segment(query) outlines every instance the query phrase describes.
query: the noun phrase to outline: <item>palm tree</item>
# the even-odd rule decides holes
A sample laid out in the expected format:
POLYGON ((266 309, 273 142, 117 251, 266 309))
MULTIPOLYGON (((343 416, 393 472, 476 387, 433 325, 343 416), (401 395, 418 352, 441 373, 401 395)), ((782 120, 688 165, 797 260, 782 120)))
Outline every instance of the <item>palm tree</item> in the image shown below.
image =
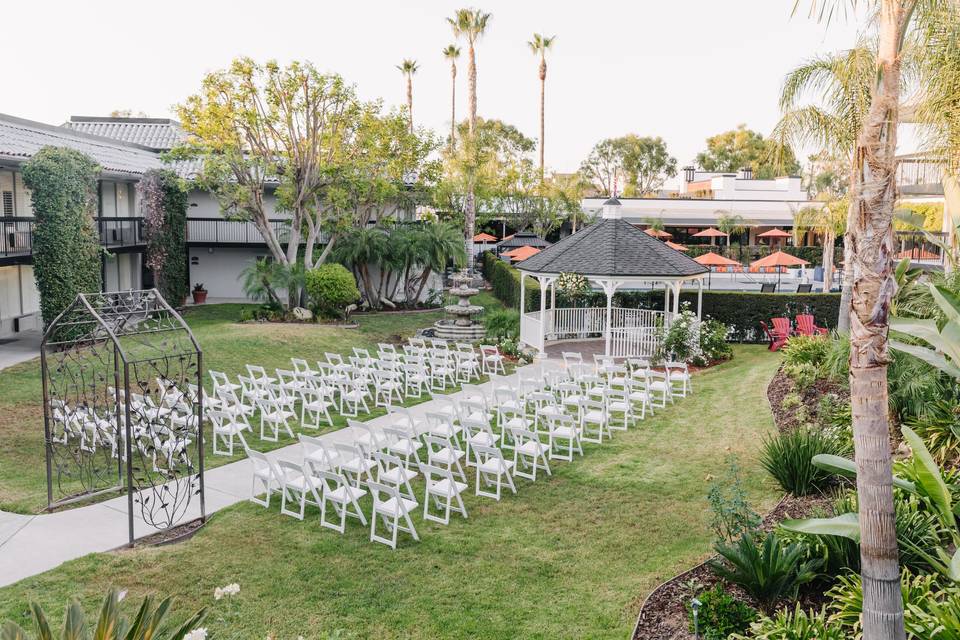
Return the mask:
POLYGON ((460 233, 452 223, 439 223, 425 226, 422 230, 417 240, 417 254, 423 265, 419 286, 414 301, 419 301, 431 273, 441 273, 445 270, 448 263, 452 261, 457 268, 466 265, 468 255, 463 244, 460 239, 460 233))
POLYGON ((242 281, 242 288, 246 296, 260 302, 265 302, 278 308, 282 308, 282 303, 276 291, 277 288, 282 286, 284 275, 283 269, 279 263, 267 258, 258 258, 242 270, 240 274, 242 281))
POLYGON ((412 78, 419 68, 417 62, 411 59, 404 59, 402 63, 396 67, 405 76, 406 82, 407 103, 408 109, 409 126, 411 133, 413 130, 413 117, 412 113, 413 107, 413 101, 412 78))
POLYGON ((451 65, 451 120, 450 143, 450 149, 455 148, 456 112, 456 83, 457 69, 456 62, 460 55, 461 51, 459 47, 454 44, 451 44, 443 49, 442 53, 445 59, 449 61, 451 65))
POLYGON ((826 293, 832 288, 834 253, 834 248, 837 236, 845 233, 849 208, 849 202, 844 198, 840 199, 834 198, 824 202, 822 206, 805 207, 794 213, 794 229, 795 241, 807 231, 812 231, 822 239, 822 260, 824 272, 824 280, 823 289, 826 293))
POLYGON ((380 264, 388 243, 388 236, 381 227, 363 227, 353 229, 342 237, 334 250, 334 256, 336 260, 350 267, 361 282, 364 295, 371 306, 377 309, 380 305, 380 299, 373 285, 369 268, 369 264, 380 264))
MULTIPOLYGON (((861 565, 863 591, 862 626, 864 640, 902 640, 905 636, 903 608, 900 584, 893 495, 892 458, 889 437, 887 378, 889 314, 895 289, 892 255, 894 203, 896 191, 896 150, 901 94, 903 54, 909 28, 914 24, 920 50, 936 44, 929 31, 941 30, 942 11, 956 12, 949 2, 918 2, 914 0, 868 0, 867 4, 877 28, 877 50, 870 102, 853 148, 852 204, 847 232, 853 271, 850 322, 850 365, 849 370, 857 478, 861 565)), ((813 9, 827 19, 836 9, 847 6, 850 0, 811 0, 813 9)), ((952 56, 956 53, 956 39, 951 40, 952 56)))
MULTIPOLYGON (((458 9, 452 18, 446 18, 456 38, 464 38, 468 45, 468 125, 469 143, 473 145, 477 114, 477 100, 476 85, 477 77, 475 47, 476 43, 486 30, 491 15, 474 8, 458 9)), ((468 173, 467 193, 465 199, 465 220, 464 241, 466 256, 472 256, 472 239, 475 234, 476 220, 476 200, 475 189, 476 177, 473 170, 468 173)))
POLYGON ((545 82, 547 73, 546 52, 551 48, 556 36, 545 37, 538 33, 534 33, 532 40, 527 43, 534 55, 539 56, 540 103, 540 140, 539 161, 540 181, 543 182, 544 176, 545 103, 545 82))
POLYGON ((727 234, 727 249, 729 250, 731 243, 731 236, 735 234, 742 234, 748 227, 746 220, 740 215, 727 212, 721 212, 717 218, 717 228, 721 231, 727 234))
MULTIPOLYGON (((861 43, 852 49, 841 53, 817 57, 807 61, 787 74, 782 88, 780 104, 783 114, 771 137, 799 146, 814 143, 830 154, 850 159, 848 181, 850 190, 856 190, 860 173, 859 162, 853 152, 869 108, 876 75, 876 51, 872 44, 861 43), (816 97, 813 102, 803 102, 806 97, 816 97)), ((850 304, 853 283, 851 251, 853 243, 845 236, 844 247, 844 260, 845 270, 838 323, 838 330, 844 334, 849 330, 850 304)), ((850 217, 855 213, 851 199, 845 229, 852 229, 850 217)))

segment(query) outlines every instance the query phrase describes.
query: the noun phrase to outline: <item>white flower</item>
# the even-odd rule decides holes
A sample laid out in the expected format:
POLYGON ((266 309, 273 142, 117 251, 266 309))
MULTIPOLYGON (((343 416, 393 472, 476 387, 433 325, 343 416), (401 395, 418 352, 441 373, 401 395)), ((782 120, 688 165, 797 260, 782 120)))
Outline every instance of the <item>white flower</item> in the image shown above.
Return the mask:
POLYGON ((215 600, 219 600, 226 596, 232 596, 238 594, 240 591, 240 585, 237 583, 232 583, 222 587, 217 587, 214 592, 214 596, 215 600))
POLYGON ((197 628, 192 631, 188 632, 183 638, 183 640, 205 640, 207 637, 207 632, 206 628, 197 628))

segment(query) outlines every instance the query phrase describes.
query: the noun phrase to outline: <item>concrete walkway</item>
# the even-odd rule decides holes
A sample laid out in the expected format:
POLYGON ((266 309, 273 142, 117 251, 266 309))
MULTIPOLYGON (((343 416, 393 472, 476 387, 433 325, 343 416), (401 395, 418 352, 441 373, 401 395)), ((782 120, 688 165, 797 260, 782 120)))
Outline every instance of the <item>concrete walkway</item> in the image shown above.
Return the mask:
MULTIPOLYGON (((99 503, 58 512, 31 516, 0 512, 0 587, 54 568, 65 562, 91 553, 108 551, 126 545, 128 540, 127 500, 125 495, 99 503)), ((206 510, 208 515, 249 498, 252 480, 252 463, 245 459, 205 471, 206 510)), ((299 463, 302 459, 301 446, 295 444, 267 453, 271 459, 288 459, 299 463)), ((352 442, 353 436, 348 427, 319 436, 325 443, 352 442)), ((423 418, 427 411, 435 410, 440 402, 432 400, 410 407, 413 416, 423 418)), ((137 517, 135 521, 135 534, 137 538, 157 532, 137 517)), ((195 495, 182 522, 200 516, 199 501, 195 495)), ((380 428, 389 423, 390 416, 381 416, 366 422, 380 428)), ((257 448, 256 438, 249 441, 252 448, 257 448)), ((560 366, 548 360, 543 366, 560 366)), ((460 397, 463 392, 457 392, 447 397, 460 397)), ((481 386, 488 391, 491 387, 489 382, 481 386)), ((517 379, 516 373, 509 378, 517 379)))
MULTIPOLYGON (((24 331, 14 336, 14 340, 8 343, 0 344, 0 370, 40 357, 40 347, 42 338, 42 334, 38 331, 24 331)), ((0 532, 2 532, 2 517, 0 517, 0 532)))

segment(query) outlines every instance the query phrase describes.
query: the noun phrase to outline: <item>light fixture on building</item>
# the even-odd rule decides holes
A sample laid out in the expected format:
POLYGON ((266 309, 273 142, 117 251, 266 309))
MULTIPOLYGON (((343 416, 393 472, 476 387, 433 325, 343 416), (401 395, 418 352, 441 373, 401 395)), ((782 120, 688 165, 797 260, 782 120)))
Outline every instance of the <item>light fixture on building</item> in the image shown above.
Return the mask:
POLYGON ((692 166, 685 166, 683 169, 685 182, 690 182, 694 181, 695 177, 695 168, 692 166))

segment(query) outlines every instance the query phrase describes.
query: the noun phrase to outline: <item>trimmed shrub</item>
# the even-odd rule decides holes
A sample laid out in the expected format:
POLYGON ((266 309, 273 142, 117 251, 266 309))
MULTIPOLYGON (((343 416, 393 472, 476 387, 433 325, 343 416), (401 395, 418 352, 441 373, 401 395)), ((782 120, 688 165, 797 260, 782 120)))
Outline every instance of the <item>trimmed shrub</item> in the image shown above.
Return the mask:
MULTIPOLYGON (((482 263, 482 270, 484 278, 491 284, 494 296, 510 308, 519 309, 519 304, 521 285, 519 271, 498 258, 492 252, 484 252, 482 263)), ((528 279, 525 287, 526 293, 525 310, 529 312, 540 308, 540 286, 534 279, 528 279)))
POLYGON ((342 264, 328 263, 306 273, 306 288, 308 295, 318 312, 328 316, 334 315, 342 318, 346 306, 356 302, 361 298, 354 276, 342 264))
POLYGON ((814 465, 811 459, 817 454, 828 454, 847 456, 850 452, 850 443, 820 429, 810 428, 799 428, 764 440, 761 462, 763 466, 784 490, 796 496, 802 496, 822 490, 834 481, 834 475, 814 465))
POLYGON ((796 364, 810 364, 818 366, 824 363, 831 349, 830 340, 824 336, 812 336, 798 335, 790 337, 781 350, 784 357, 784 363, 789 365, 796 364))
POLYGON ((39 150, 22 168, 24 184, 30 189, 36 224, 33 236, 33 255, 34 271, 40 296, 40 307, 44 323, 49 324, 72 303, 78 294, 100 292, 102 287, 100 243, 94 220, 97 210, 96 181, 101 169, 92 159, 75 150, 48 146, 39 150))
POLYGON ((758 615, 756 610, 726 592, 722 583, 718 583, 713 589, 698 594, 697 598, 700 602, 697 630, 695 629, 691 604, 687 602, 686 607, 690 624, 688 629, 692 632, 697 631, 704 640, 725 640, 732 633, 737 633, 745 631, 758 615))
POLYGON ((727 343, 728 326, 711 318, 705 318, 700 325, 700 348, 703 357, 707 363, 729 359, 733 353, 731 346, 727 343))
POLYGON ((151 170, 146 172, 137 187, 140 195, 146 245, 145 265, 153 272, 155 286, 171 305, 178 306, 182 304, 189 291, 186 262, 186 233, 188 198, 187 193, 176 174, 169 170, 151 170))

